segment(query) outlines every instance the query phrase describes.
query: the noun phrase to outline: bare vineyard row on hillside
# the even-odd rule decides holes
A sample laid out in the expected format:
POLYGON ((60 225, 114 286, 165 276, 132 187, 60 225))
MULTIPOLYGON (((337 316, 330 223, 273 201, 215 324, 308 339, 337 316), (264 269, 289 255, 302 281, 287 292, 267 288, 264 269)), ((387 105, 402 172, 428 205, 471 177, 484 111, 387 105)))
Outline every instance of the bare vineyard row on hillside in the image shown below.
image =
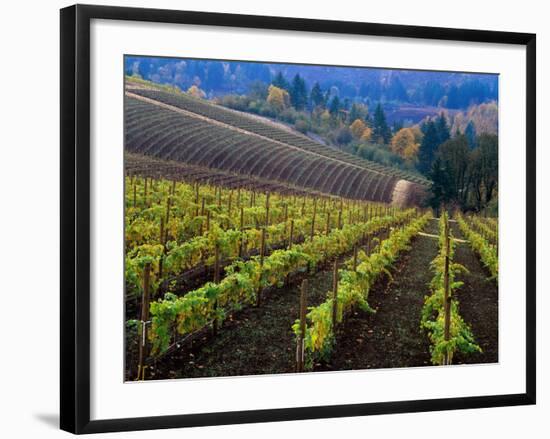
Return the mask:
POLYGON ((303 135, 286 130, 275 125, 262 122, 257 120, 252 117, 182 94, 176 94, 158 90, 140 89, 142 90, 134 90, 134 93, 143 96, 216 120, 268 138, 312 152, 371 170, 375 170, 385 174, 394 176, 425 185, 428 183, 424 178, 410 173, 378 164, 316 142, 303 135))
POLYGON ((170 111, 150 103, 140 101, 126 97, 127 110, 126 117, 126 149, 133 153, 148 155, 163 159, 179 161, 202 167, 220 169, 228 172, 259 177, 329 194, 351 198, 390 202, 397 179, 396 177, 382 174, 342 162, 331 160, 326 157, 307 153, 302 150, 212 124, 200 119, 170 111))

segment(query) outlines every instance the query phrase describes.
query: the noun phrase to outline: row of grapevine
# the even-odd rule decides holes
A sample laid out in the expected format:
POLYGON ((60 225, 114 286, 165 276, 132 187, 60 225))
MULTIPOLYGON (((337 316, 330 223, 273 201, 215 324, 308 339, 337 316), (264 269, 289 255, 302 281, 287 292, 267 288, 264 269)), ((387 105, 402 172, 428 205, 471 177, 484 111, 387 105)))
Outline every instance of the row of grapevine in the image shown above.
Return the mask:
POLYGON ((487 221, 488 220, 475 215, 472 215, 465 218, 469 221, 469 223, 473 229, 492 245, 498 246, 498 225, 487 221))
POLYGON ((471 247, 478 255, 480 259, 491 275, 491 279, 494 279, 498 284, 498 247, 495 245, 490 243, 482 234, 475 231, 461 214, 457 214, 456 216, 461 231, 468 241, 471 247))
POLYGON ((126 184, 126 267, 127 295, 141 295, 141 273, 146 262, 152 265, 151 284, 154 292, 162 281, 178 275, 198 265, 213 266, 217 259, 229 261, 258 253, 269 254, 272 249, 290 246, 320 234, 327 234, 332 230, 390 212, 389 208, 376 204, 331 198, 301 197, 241 190, 226 190, 220 187, 193 185, 174 181, 145 179, 128 177, 126 184))
POLYGON ((294 186, 290 184, 228 172, 218 169, 211 169, 175 161, 169 161, 143 155, 125 152, 125 168, 129 177, 133 175, 156 179, 165 178, 171 180, 184 181, 204 185, 219 186, 230 189, 236 189, 240 188, 260 192, 277 192, 283 194, 310 195, 320 195, 317 192, 294 186))
POLYGON ((498 219, 494 217, 487 217, 483 218, 483 220, 486 224, 496 232, 498 233, 498 219))
POLYGON ((153 345, 153 354, 160 354, 169 347, 174 330, 182 336, 201 329, 213 322, 221 323, 229 313, 245 305, 257 303, 263 289, 282 285, 290 274, 315 270, 316 266, 337 256, 352 250, 354 245, 365 237, 400 222, 414 214, 414 210, 408 210, 391 215, 372 218, 368 222, 346 225, 339 229, 335 229, 326 235, 317 235, 312 239, 285 250, 276 250, 270 256, 263 258, 256 256, 246 261, 239 260, 225 269, 227 275, 217 283, 209 282, 202 287, 181 297, 169 294, 151 304, 152 324, 150 334, 150 339, 153 345))
POLYGON ((427 333, 431 343, 431 360, 434 365, 451 364, 455 352, 459 351, 466 354, 481 351, 480 347, 476 344, 470 328, 459 314, 459 305, 453 293, 464 284, 455 279, 457 273, 465 268, 454 261, 455 241, 450 230, 448 214, 444 211, 440 217, 439 228, 439 252, 431 264, 434 275, 430 285, 431 294, 425 297, 425 302, 422 309, 421 326, 427 333))
POLYGON ((369 291, 374 283, 396 260, 400 253, 408 248, 408 243, 425 225, 431 214, 426 214, 419 217, 407 216, 406 221, 398 223, 399 227, 393 229, 389 234, 388 238, 379 243, 378 249, 370 254, 361 251, 357 252, 347 263, 347 268, 340 270, 335 270, 335 282, 332 291, 327 293, 327 300, 320 305, 311 309, 307 314, 296 321, 293 327, 297 340, 299 354, 298 363, 303 362, 306 369, 311 369, 315 358, 328 359, 334 345, 336 325, 342 322, 344 315, 350 312, 353 308, 358 307, 367 311, 372 311, 367 302, 369 291))

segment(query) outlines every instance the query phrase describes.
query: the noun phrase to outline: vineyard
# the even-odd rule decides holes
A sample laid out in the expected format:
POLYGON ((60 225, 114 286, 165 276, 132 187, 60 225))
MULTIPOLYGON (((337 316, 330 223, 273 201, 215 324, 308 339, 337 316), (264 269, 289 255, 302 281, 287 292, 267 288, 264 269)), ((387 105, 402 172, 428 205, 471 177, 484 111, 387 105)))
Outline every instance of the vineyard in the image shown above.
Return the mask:
MULTIPOLYGON (((431 265, 435 277, 414 293, 424 303, 416 316, 415 331, 419 339, 430 340, 433 345, 424 354, 435 364, 450 364, 456 349, 463 355, 483 352, 476 342, 476 335, 459 312, 458 301, 454 296, 461 283, 455 279, 464 268, 452 259, 457 242, 450 231, 448 216, 441 216, 438 236, 424 233, 436 221, 430 213, 414 208, 399 208, 384 204, 297 191, 261 191, 230 183, 222 186, 219 174, 203 180, 198 173, 194 182, 150 177, 138 172, 139 160, 129 159, 135 172, 126 177, 125 265, 127 334, 126 379, 154 379, 174 377, 321 370, 330 366, 337 350, 349 348, 341 339, 346 336, 349 320, 360 319, 367 325, 379 312, 380 305, 372 305, 371 296, 394 282, 394 272, 420 239, 427 239, 438 252, 431 265), (272 357, 237 365, 227 360, 228 349, 260 356, 263 343, 277 351, 277 361, 272 357), (195 361, 202 356, 214 365, 207 367, 195 361)), ((495 226, 485 219, 457 216, 457 223, 486 271, 486 288, 496 291, 496 281, 477 237, 492 251, 495 247, 487 242, 495 226)), ((418 270, 429 272, 430 261, 418 270)))
POLYGON ((298 147, 307 151, 359 166, 391 175, 425 185, 429 183, 425 178, 392 168, 388 168, 373 162, 368 161, 313 141, 300 133, 285 129, 274 124, 262 122, 242 113, 201 101, 184 94, 176 94, 158 90, 139 89, 134 91, 135 94, 194 113, 219 122, 237 127, 243 130, 257 134, 263 137, 298 147))
POLYGON ((430 182, 416 174, 374 163, 318 142, 282 124, 229 109, 164 86, 154 86, 142 80, 125 88, 125 380, 145 380, 481 363, 498 362, 498 219, 442 210, 438 218, 424 206, 430 182))

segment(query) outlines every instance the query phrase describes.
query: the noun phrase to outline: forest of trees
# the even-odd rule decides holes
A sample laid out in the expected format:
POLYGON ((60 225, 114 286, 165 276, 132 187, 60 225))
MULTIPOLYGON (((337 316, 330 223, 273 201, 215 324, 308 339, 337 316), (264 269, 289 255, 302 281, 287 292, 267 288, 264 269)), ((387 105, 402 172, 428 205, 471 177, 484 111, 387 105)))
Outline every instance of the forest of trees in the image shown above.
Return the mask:
POLYGON ((498 178, 498 135, 486 133, 477 134, 473 122, 468 123, 465 133, 457 129, 452 135, 445 117, 441 115, 434 120, 430 120, 421 125, 423 135, 418 154, 418 169, 433 181, 429 204, 435 208, 445 205, 478 212, 488 207, 496 197, 498 178))
POLYGON ((465 110, 472 105, 498 100, 498 78, 494 75, 451 73, 446 72, 400 71, 385 69, 325 67, 249 62, 143 57, 127 56, 125 60, 125 70, 127 75, 138 75, 144 79, 163 84, 170 84, 186 91, 192 85, 199 86, 211 98, 230 94, 249 95, 255 82, 272 83, 276 74, 281 74, 290 80, 298 74, 309 84, 318 83, 325 90, 329 90, 341 100, 349 99, 371 106, 378 102, 389 103, 389 102, 465 110))

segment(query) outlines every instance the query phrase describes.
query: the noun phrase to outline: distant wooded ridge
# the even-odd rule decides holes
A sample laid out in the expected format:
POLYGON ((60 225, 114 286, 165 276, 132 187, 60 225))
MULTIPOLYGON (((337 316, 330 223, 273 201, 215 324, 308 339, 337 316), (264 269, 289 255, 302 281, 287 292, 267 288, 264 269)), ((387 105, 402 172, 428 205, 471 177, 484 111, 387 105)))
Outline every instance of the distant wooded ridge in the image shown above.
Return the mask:
POLYGON ((204 60, 176 58, 138 57, 128 56, 125 59, 125 73, 129 75, 138 75, 143 78, 161 84, 169 84, 186 90, 193 85, 199 86, 210 98, 231 94, 249 94, 259 82, 270 84, 278 74, 290 83, 297 74, 303 78, 308 93, 317 84, 332 96, 369 105, 380 102, 386 107, 395 104, 405 104, 463 110, 475 105, 498 100, 498 75, 490 74, 408 70, 358 67, 338 67, 252 62, 204 60))

